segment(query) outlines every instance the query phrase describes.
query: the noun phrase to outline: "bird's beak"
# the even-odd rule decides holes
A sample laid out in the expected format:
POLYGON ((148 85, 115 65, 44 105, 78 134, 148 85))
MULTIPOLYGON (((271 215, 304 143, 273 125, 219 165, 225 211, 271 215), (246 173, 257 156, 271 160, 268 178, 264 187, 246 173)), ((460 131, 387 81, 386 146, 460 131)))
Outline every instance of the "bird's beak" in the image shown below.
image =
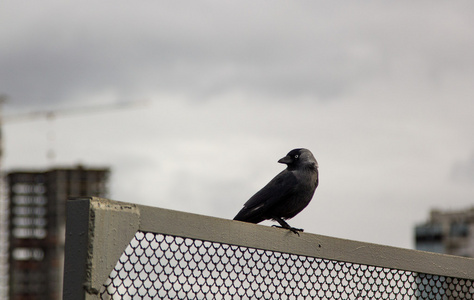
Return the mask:
POLYGON ((279 160, 278 159, 278 163, 288 164, 292 163, 292 158, 290 156, 286 156, 284 157, 279 160))

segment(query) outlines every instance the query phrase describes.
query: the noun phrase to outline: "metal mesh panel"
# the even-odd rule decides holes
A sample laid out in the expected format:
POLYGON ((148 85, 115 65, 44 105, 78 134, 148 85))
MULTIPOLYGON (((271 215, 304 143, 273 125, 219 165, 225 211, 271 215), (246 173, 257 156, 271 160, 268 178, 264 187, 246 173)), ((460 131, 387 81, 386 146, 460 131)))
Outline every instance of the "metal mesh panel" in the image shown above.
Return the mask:
POLYGON ((153 233, 137 232, 102 288, 100 295, 101 299, 154 299, 158 298, 177 299, 473 299, 474 291, 473 281, 463 279, 350 263, 277 252, 153 233))

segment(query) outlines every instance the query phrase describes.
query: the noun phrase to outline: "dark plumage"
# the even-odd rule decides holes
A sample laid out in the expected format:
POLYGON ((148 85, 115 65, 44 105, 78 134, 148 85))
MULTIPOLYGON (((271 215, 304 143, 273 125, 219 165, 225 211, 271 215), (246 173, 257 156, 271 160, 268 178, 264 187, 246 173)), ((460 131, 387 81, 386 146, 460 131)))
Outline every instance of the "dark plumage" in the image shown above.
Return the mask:
POLYGON ((265 186, 247 201, 244 206, 234 218, 234 220, 256 223, 269 219, 275 220, 280 224, 282 228, 288 229, 295 233, 304 230, 292 227, 284 220, 292 218, 300 212, 309 204, 318 185, 318 164, 312 153, 306 149, 301 148, 292 150, 284 157, 277 162, 287 164, 287 168, 280 173, 265 186))

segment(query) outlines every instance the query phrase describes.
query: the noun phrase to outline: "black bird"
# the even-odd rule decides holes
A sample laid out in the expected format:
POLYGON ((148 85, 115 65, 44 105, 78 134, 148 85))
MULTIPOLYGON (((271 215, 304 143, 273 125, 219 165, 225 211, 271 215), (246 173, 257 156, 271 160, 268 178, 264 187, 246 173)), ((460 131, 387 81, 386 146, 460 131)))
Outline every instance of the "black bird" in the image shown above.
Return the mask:
POLYGON ((274 178, 264 187, 248 200, 240 211, 234 218, 234 220, 256 223, 269 219, 276 221, 282 226, 275 227, 285 228, 299 235, 298 231, 304 231, 302 229, 291 227, 285 220, 293 217, 303 210, 307 206, 311 200, 318 184, 318 164, 312 153, 308 149, 300 148, 291 151, 284 157, 277 162, 286 164, 287 168, 280 173, 274 178))

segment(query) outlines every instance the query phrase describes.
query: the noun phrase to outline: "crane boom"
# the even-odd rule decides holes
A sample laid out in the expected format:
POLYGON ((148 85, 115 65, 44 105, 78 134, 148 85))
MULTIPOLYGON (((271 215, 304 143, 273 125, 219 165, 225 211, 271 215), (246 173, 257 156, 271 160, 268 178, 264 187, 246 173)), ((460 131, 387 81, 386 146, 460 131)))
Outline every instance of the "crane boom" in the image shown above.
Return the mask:
POLYGON ((137 106, 141 106, 145 105, 150 102, 146 100, 141 101, 134 101, 111 103, 112 104, 95 105, 78 107, 74 107, 62 109, 42 110, 22 113, 7 115, 0 117, 2 122, 19 122, 32 120, 39 119, 43 118, 50 119, 63 115, 68 115, 88 113, 100 112, 119 109, 123 109, 137 106))

